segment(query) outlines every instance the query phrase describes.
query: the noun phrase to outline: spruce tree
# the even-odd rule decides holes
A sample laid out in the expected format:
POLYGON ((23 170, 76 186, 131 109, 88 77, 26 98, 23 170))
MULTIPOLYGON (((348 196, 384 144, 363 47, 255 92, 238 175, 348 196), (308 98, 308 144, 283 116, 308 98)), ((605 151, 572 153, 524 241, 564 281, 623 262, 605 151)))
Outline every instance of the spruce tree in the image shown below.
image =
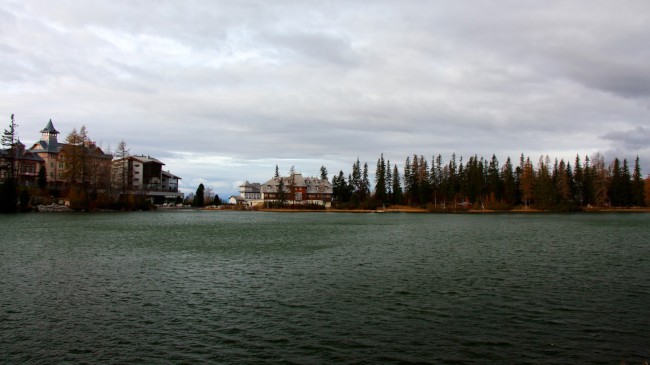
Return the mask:
POLYGON ((638 155, 635 160, 634 170, 632 177, 632 204, 638 206, 645 206, 645 186, 642 175, 638 155))
POLYGON ((374 197, 380 204, 384 204, 386 200, 386 194, 387 196, 386 187, 386 165, 384 159, 383 152, 377 162, 375 177, 375 193, 374 197))
POLYGON ((511 206, 516 204, 517 198, 517 189, 516 180, 512 163, 510 157, 508 157, 502 169, 501 175, 503 183, 503 201, 507 204, 511 206))
POLYGON ((1 139, 1 144, 7 154, 6 160, 1 168, 6 171, 6 178, 0 187, 0 212, 9 213, 16 212, 17 208, 18 199, 16 177, 15 171, 16 165, 15 161, 16 149, 16 128, 17 126, 14 120, 14 116, 12 113, 9 129, 5 129, 1 139))
POLYGON ((323 180, 328 180, 328 172, 325 166, 321 166, 320 171, 320 179, 323 180))
POLYGON ((394 165, 393 169, 392 178, 392 188, 393 198, 392 203, 395 204, 401 204, 402 202, 403 197, 402 190, 400 183, 401 179, 400 178, 399 171, 397 165, 394 165))
POLYGON ((205 188, 203 184, 201 183, 198 187, 194 196, 192 205, 196 207, 203 207, 204 205, 204 194, 205 188))

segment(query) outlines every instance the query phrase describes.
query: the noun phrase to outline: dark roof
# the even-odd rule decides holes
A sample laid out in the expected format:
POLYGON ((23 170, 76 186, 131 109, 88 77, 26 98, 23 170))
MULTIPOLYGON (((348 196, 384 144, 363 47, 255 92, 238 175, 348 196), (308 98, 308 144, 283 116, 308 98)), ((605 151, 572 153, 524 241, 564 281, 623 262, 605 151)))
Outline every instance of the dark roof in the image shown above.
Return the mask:
POLYGON ((40 132, 43 133, 52 133, 59 134, 59 132, 54 128, 51 118, 45 128, 40 132))

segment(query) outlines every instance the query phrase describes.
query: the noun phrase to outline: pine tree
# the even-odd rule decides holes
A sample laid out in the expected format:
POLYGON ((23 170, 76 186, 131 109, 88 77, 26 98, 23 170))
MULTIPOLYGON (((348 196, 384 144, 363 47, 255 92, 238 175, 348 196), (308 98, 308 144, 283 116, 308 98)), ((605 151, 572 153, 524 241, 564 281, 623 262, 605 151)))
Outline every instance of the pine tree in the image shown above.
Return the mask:
POLYGON ((574 170, 573 175, 572 184, 573 190, 572 198, 575 203, 581 207, 584 203, 584 199, 585 195, 584 188, 584 174, 579 155, 576 155, 574 170))
POLYGON ((204 205, 204 196, 205 188, 203 184, 201 183, 198 187, 194 196, 192 205, 196 207, 203 207, 204 205))
POLYGON ((383 152, 377 162, 375 177, 375 193, 374 197, 380 204, 384 204, 386 201, 386 194, 387 196, 386 187, 386 165, 384 159, 383 152))
POLYGON ((386 199, 388 202, 392 201, 392 169, 391 165, 390 160, 387 160, 385 171, 385 181, 386 199))
POLYGON ((510 157, 508 157, 502 169, 501 175, 503 183, 503 201, 507 204, 511 206, 516 203, 517 191, 516 181, 513 166, 510 157))
POLYGON ((328 180, 328 172, 325 166, 321 166, 320 171, 320 179, 323 180, 328 180))
POLYGON ((368 166, 366 162, 364 162, 364 165, 362 175, 361 199, 361 201, 363 201, 369 196, 370 192, 370 185, 368 173, 368 166))
POLYGON ((550 158, 547 156, 540 156, 535 183, 534 192, 535 205, 539 208, 544 209, 549 209, 554 206, 556 201, 555 190, 549 168, 550 164, 550 158))
POLYGON ((392 203, 395 204, 401 204, 403 199, 403 197, 401 185, 401 181, 399 173, 398 166, 394 165, 393 169, 392 178, 392 190, 393 198, 392 203))
POLYGON ((17 209, 18 198, 15 169, 16 141, 16 128, 17 126, 14 120, 14 116, 12 113, 9 129, 5 129, 1 139, 1 146, 6 149, 7 157, 5 163, 1 166, 6 172, 6 179, 0 186, 0 212, 7 213, 14 213, 17 209))
POLYGON ((642 175, 638 155, 635 160, 634 169, 632 177, 632 204, 638 206, 645 206, 645 186, 642 175))
POLYGON ((567 169, 566 164, 562 158, 558 164, 556 163, 557 167, 554 171, 555 183, 556 198, 556 202, 562 205, 568 205, 571 200, 571 189, 570 185, 569 176, 567 176, 567 169))

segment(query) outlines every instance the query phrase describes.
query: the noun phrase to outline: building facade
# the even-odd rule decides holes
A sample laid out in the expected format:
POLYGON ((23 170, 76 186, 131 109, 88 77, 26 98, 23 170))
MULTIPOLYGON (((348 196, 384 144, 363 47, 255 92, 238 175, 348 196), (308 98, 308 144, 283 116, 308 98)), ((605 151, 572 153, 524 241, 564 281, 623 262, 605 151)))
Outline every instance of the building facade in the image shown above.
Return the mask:
POLYGON ((326 207, 331 207, 333 188, 330 182, 326 179, 322 179, 314 177, 304 177, 299 173, 295 173, 285 177, 274 177, 261 185, 261 199, 265 202, 272 202, 282 200, 290 204, 313 204, 322 205, 326 207), (282 190, 279 189, 282 184, 282 190))
POLYGON ((0 150, 0 182, 5 181, 10 174, 12 160, 14 165, 13 168, 17 186, 27 186, 25 187, 37 186, 39 171, 45 166, 45 162, 40 156, 25 148, 25 145, 18 140, 15 145, 14 154, 14 159, 10 158, 12 149, 0 150))
POLYGON ((167 202, 175 202, 178 198, 183 199, 184 194, 178 190, 180 178, 168 171, 163 170, 164 163, 153 157, 141 155, 136 156, 127 156, 113 161, 113 185, 120 194, 142 194, 152 199, 154 203, 161 204, 167 202))
POLYGON ((111 181, 111 162, 114 156, 106 153, 92 141, 87 140, 81 141, 77 144, 61 143, 57 139, 59 132, 55 129, 51 119, 41 132, 41 139, 29 148, 29 152, 38 156, 43 160, 48 185, 52 187, 62 187, 72 184, 80 184, 87 185, 100 190, 109 190, 111 181))

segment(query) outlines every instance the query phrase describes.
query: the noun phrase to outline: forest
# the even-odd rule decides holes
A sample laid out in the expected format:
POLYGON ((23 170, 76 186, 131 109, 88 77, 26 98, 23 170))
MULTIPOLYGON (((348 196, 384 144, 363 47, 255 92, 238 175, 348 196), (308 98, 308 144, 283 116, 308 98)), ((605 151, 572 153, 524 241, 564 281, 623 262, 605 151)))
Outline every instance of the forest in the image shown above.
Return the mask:
POLYGON ((508 157, 502 165, 494 154, 488 159, 474 155, 465 160, 454 155, 444 163, 440 154, 428 161, 424 156, 416 154, 406 157, 401 170, 389 160, 385 160, 383 154, 377 159, 373 192, 369 180, 368 163, 361 164, 358 158, 352 165, 352 172, 346 176, 342 170, 332 178, 334 206, 341 209, 374 209, 394 205, 416 206, 433 211, 443 211, 469 209, 495 210, 530 209, 560 211, 572 211, 608 207, 646 207, 646 193, 650 180, 643 180, 638 156, 631 167, 627 160, 616 158, 608 164, 599 152, 590 157, 585 156, 583 161, 578 154, 572 162, 561 159, 552 161, 548 156, 542 156, 535 162, 522 154, 515 163, 508 157))

